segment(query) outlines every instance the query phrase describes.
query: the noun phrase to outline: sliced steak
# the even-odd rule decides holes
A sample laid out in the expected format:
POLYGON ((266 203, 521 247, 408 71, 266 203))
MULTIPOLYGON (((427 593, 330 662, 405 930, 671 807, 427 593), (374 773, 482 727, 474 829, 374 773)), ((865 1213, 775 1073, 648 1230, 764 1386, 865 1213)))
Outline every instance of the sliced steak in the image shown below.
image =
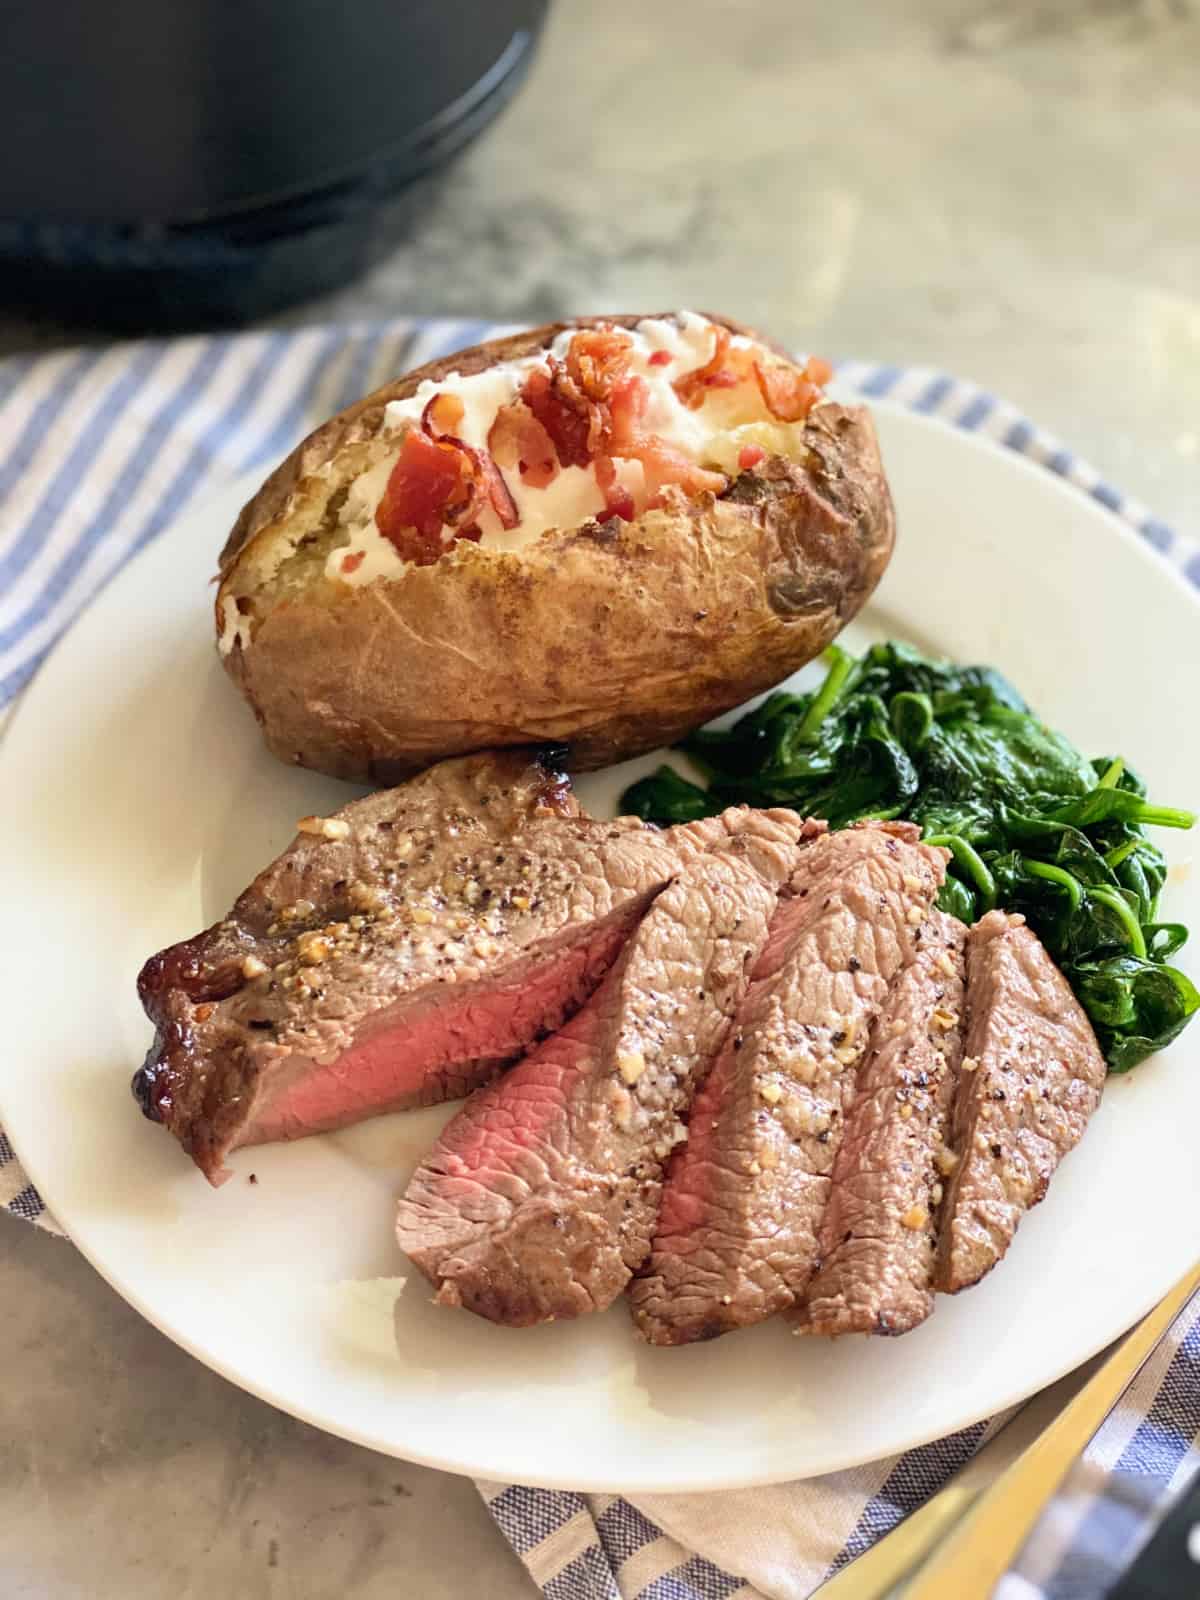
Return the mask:
POLYGON ((936 1289, 954 1293, 976 1283, 1004 1256, 1024 1212, 1043 1198, 1059 1160, 1077 1144, 1101 1096, 1107 1069, 1090 1024, 1063 975, 1022 917, 995 911, 971 928, 967 943, 967 1028, 960 1084, 953 1111, 951 1143, 959 1162, 946 1190, 934 1276, 936 1289))
MULTIPOLYGON (((259 959, 272 966, 300 933, 331 919, 371 913, 398 884, 410 892, 436 883, 446 869, 445 838, 464 850, 509 836, 535 817, 575 817, 581 812, 566 775, 520 751, 479 755, 446 761, 401 786, 353 801, 329 818, 303 818, 293 843, 255 878, 223 922, 148 959, 138 979, 139 996, 152 1020, 158 1021, 170 992, 181 986, 195 1002, 222 1000, 248 982, 242 967, 259 959)), ((134 1084, 148 1114, 154 1115, 154 1051, 134 1084)))
POLYGON ((652 899, 680 866, 726 830, 718 818, 702 829, 667 834, 629 818, 606 824, 580 817, 565 778, 515 755, 451 761, 394 790, 353 803, 330 819, 306 819, 306 832, 249 887, 223 923, 150 959, 139 978, 139 993, 156 1029, 155 1042, 133 1085, 145 1113, 166 1124, 213 1182, 222 1180, 226 1155, 236 1147, 338 1128, 383 1111, 442 1101, 469 1092, 562 1023, 591 993, 652 899))
POLYGON ((657 832, 630 821, 604 825, 580 818, 565 776, 516 753, 448 761, 401 787, 354 802, 329 819, 307 819, 293 845, 258 877, 220 924, 148 960, 138 990, 157 1035, 133 1088, 146 1114, 166 1124, 211 1179, 218 1179, 226 1153, 239 1145, 335 1127, 394 1105, 426 1103, 464 1092, 574 1010, 597 983, 650 899, 677 866, 677 855, 657 832))
POLYGON ((774 882, 766 881, 747 854, 713 853, 696 859, 659 895, 595 994, 567 1024, 497 1082, 473 1095, 414 1175, 397 1216, 399 1244, 436 1286, 439 1303, 463 1306, 491 1320, 519 1327, 604 1309, 617 1297, 649 1250, 665 1158, 686 1133, 681 1121, 696 1083, 721 1043, 768 930, 780 884, 790 875, 800 851, 793 840, 763 813, 750 813, 751 823, 774 855, 774 882))
POLYGON ((693 1106, 688 1141, 671 1163, 651 1255, 631 1291, 636 1324, 650 1343, 675 1344, 711 1337, 760 1320, 792 1304, 804 1289, 817 1257, 817 1231, 828 1195, 830 1175, 870 1027, 897 972, 914 958, 929 930, 929 912, 944 874, 945 852, 918 844, 919 831, 907 823, 857 826, 816 840, 801 856, 790 899, 782 902, 728 1038, 693 1106))
POLYGON ((931 1282, 939 1205, 953 1160, 948 1151, 949 1119, 962 1053, 966 926, 934 909, 914 960, 900 971, 875 1022, 832 1172, 831 1191, 818 1233, 818 1267, 794 1316, 799 1331, 827 1335, 853 1333, 903 1334, 925 1319, 933 1308, 931 1282))

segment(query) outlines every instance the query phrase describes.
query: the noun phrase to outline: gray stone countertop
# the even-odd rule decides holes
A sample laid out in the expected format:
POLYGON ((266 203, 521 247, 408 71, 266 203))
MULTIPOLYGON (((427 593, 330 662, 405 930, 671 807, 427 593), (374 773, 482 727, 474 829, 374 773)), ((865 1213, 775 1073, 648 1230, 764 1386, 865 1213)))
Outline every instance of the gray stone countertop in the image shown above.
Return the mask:
MULTIPOLYGON (((1003 394, 1167 519, 1196 533, 1193 487, 1200 454, 1200 84, 1199 0, 857 0, 825 7, 778 0, 735 5, 726 0, 557 0, 540 58, 520 97, 486 138, 449 171, 411 191, 391 222, 398 248, 364 280, 276 319, 282 323, 407 313, 541 321, 561 313, 695 306, 725 311, 818 353, 939 366, 1003 394)), ((0 351, 37 346, 81 336, 0 316, 0 351)))
MULTIPOLYGON (((696 306, 725 310, 808 350, 943 367, 1002 393, 1193 538, 1200 431, 1200 93, 1200 11, 1193 0, 861 0, 821 7, 774 0, 738 6, 711 0, 559 0, 539 62, 517 104, 453 170, 413 192, 401 209, 397 248, 366 280, 278 320, 446 313, 535 321, 563 312, 696 306)), ((319 1434, 225 1384, 141 1322, 67 1245, 0 1217, 0 1298, 5 1382, 0 1388, 0 1588, 7 1597, 182 1599, 192 1595, 521 1600, 533 1591, 467 1482, 386 1459, 319 1434)), ((81 336, 0 317, 0 349, 33 348, 81 336)))

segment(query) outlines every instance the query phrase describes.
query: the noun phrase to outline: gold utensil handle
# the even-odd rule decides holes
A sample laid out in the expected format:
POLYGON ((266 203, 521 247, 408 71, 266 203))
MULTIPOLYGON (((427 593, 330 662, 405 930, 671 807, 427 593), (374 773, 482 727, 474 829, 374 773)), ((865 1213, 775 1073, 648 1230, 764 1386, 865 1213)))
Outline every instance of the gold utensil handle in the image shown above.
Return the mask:
POLYGON ((1021 1548, 1053 1492, 1200 1284, 1200 1264, 1193 1268, 1125 1340, 1046 1431, 984 1492, 945 1542, 903 1589, 904 1600, 986 1600, 1021 1548))
POLYGON ((980 1491, 952 1481, 919 1508, 910 1514, 889 1533, 820 1588, 814 1600, 879 1600, 890 1593, 959 1522, 980 1491))

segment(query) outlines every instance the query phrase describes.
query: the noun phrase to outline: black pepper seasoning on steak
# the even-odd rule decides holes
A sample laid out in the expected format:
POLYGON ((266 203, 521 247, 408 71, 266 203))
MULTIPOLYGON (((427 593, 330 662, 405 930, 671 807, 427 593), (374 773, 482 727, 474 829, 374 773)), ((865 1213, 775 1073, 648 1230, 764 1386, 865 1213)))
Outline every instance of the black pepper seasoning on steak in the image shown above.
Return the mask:
POLYGON ((663 832, 629 817, 606 824, 580 816, 562 775, 518 752, 448 760, 398 788, 354 802, 332 817, 304 819, 298 839, 244 892, 224 922, 148 961, 138 988, 156 1030, 155 1043, 133 1086, 142 1108, 166 1125, 212 1182, 224 1179, 226 1155, 242 1145, 294 1138, 350 1124, 381 1112, 460 1097, 490 1078, 572 1015, 598 984, 652 899, 682 864, 728 832, 721 817, 663 832))
POLYGON ((827 1335, 855 1332, 901 1334, 928 1317, 933 1305, 931 1278, 938 1217, 946 1180, 956 1160, 948 1148, 949 1119, 962 1053, 966 927, 955 919, 934 909, 914 960, 898 973, 872 1029, 870 1048, 861 1070, 832 1173, 830 1196, 818 1231, 819 1266, 795 1315, 798 1331, 827 1335))
POLYGON ((651 1256, 630 1291, 637 1327, 652 1344, 675 1344, 708 1338, 763 1319, 797 1301, 817 1262, 817 1234, 858 1071, 874 1019, 897 972, 916 957, 916 939, 944 877, 946 853, 919 844, 919 830, 908 824, 865 824, 820 838, 802 855, 789 899, 781 903, 733 1028, 745 1041, 736 1053, 727 1043, 694 1103, 688 1142, 671 1162, 651 1256))
POLYGON ((658 897, 593 996, 564 1027, 498 1081, 472 1096, 419 1167, 399 1208, 397 1231, 401 1246, 436 1286, 438 1302, 462 1307, 515 1327, 605 1309, 619 1294, 650 1248, 664 1162, 687 1132, 682 1122, 697 1081, 722 1042, 775 910, 778 886, 790 876, 801 852, 799 818, 751 811, 743 816, 746 832, 691 862, 658 897))
MULTIPOLYGON (((281 1091, 284 1095, 370 1031, 399 989, 469 981, 492 944, 515 938, 522 949, 550 930, 536 925, 535 899, 568 884, 598 825, 583 821, 563 774, 544 761, 516 751, 448 760, 400 787, 353 802, 332 817, 303 819, 293 844, 252 883, 222 923, 149 959, 139 977, 139 996, 156 1029, 156 1039, 132 1086, 145 1114, 166 1124, 210 1178, 217 1179, 228 1151, 258 1138, 296 1136, 383 1108, 347 1095, 273 1130, 255 1126, 281 1091), (549 850, 527 848, 512 862, 495 846, 549 838, 549 850)), ((643 899, 664 881, 669 866, 661 863, 643 887, 632 883, 590 914, 584 905, 560 932, 559 1001, 537 1025, 555 1023, 585 997, 617 950, 643 899), (607 921, 589 950, 587 924, 607 921)), ((478 1059, 412 1078, 399 1097, 418 1104, 463 1091, 473 1074, 493 1071, 500 1062, 478 1059)), ((645 834, 650 853, 662 851, 639 825, 618 824, 609 840, 616 853, 627 834, 645 834)))
POLYGON ((1107 1069, 1089 1021, 1048 952, 1019 916, 992 911, 971 929, 967 943, 967 1030, 960 1086, 954 1108, 951 1137, 958 1164, 946 1191, 934 1277, 937 1290, 954 1293, 979 1281, 1005 1254, 1023 1214, 1043 1198, 1058 1162, 1078 1143, 1101 1096, 1107 1069))

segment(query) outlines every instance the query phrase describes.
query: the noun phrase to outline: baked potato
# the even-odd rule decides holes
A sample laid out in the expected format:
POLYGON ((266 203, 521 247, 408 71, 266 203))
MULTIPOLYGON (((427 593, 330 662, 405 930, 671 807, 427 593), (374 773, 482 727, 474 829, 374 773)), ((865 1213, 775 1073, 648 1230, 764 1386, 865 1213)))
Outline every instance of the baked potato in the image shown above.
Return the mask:
POLYGON ((756 334, 724 318, 682 313, 581 319, 486 343, 429 364, 351 406, 305 439, 244 508, 222 553, 215 616, 222 659, 279 758, 349 779, 389 783, 438 759, 484 747, 565 742, 575 769, 593 768, 655 748, 772 685, 814 657, 860 608, 881 577, 894 544, 893 510, 869 414, 824 397, 825 363, 798 365, 756 334))

